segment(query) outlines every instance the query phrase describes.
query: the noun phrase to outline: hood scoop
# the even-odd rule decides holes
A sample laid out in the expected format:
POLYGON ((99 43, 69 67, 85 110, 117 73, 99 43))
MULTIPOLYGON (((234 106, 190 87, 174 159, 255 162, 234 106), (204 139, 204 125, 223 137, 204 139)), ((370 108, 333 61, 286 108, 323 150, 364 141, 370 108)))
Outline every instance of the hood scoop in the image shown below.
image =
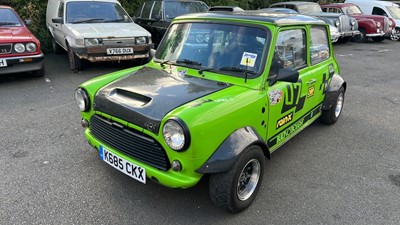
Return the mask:
POLYGON ((129 102, 129 105, 136 107, 142 107, 149 103, 152 99, 148 97, 134 92, 130 92, 130 91, 118 88, 117 88, 113 90, 111 90, 109 96, 110 100, 111 100, 117 103, 124 104, 129 102))
POLYGON ((95 96, 94 101, 94 110, 105 113, 141 127, 157 134, 159 131, 161 120, 171 111, 176 108, 189 102, 225 88, 229 87, 229 85, 221 85, 217 82, 190 76, 182 75, 181 71, 171 73, 161 70, 145 67, 137 71, 111 83, 100 89, 95 96))

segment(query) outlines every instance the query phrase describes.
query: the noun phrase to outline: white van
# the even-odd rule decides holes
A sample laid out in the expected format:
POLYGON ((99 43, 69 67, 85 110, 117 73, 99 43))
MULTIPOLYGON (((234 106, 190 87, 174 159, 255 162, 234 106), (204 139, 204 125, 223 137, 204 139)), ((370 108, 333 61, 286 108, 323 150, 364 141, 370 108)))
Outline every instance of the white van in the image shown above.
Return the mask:
POLYGON ((75 72, 81 70, 83 66, 83 60, 96 61, 115 61, 139 59, 147 60, 150 56, 150 50, 153 46, 150 33, 139 25, 136 25, 117 0, 48 0, 46 16, 46 24, 53 38, 52 41, 53 48, 56 53, 60 53, 64 50, 68 51, 68 56, 71 70, 75 72))
POLYGON ((371 15, 381 15, 386 16, 395 20, 396 24, 396 28, 395 32, 391 36, 392 40, 399 40, 400 38, 400 9, 399 5, 396 4, 391 2, 386 1, 368 0, 346 0, 346 3, 352 3, 358 5, 361 9, 364 14, 371 15))

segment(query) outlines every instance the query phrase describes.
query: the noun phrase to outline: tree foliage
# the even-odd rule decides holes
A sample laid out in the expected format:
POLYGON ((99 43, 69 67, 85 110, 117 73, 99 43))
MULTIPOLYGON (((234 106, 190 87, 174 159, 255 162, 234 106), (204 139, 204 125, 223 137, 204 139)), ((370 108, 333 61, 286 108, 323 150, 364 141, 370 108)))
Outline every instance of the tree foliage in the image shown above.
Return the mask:
MULTIPOLYGON (((0 4, 5 5, 11 6, 18 12, 22 19, 32 19, 32 24, 28 27, 41 42, 43 51, 46 52, 50 51, 51 47, 51 37, 46 27, 46 12, 47 0, 0 0, 0 4)), ((256 9, 268 7, 269 5, 277 2, 281 2, 286 0, 249 0, 245 1, 241 0, 203 0, 210 6, 238 6, 244 9, 256 9)), ((119 0, 120 2, 130 15, 132 15, 144 0, 119 0)), ((320 3, 323 4, 334 2, 339 2, 336 0, 320 0, 320 3)), ((316 0, 314 0, 314 2, 319 2, 316 0)), ((338 0, 341 2, 344 2, 342 0, 338 0)))

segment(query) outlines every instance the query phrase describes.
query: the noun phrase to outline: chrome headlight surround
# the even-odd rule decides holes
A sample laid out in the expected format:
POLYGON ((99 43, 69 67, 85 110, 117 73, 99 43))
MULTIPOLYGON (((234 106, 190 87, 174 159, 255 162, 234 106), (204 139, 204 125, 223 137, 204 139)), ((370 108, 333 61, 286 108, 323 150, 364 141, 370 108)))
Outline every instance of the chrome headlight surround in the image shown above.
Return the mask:
POLYGON ((338 20, 336 20, 334 24, 335 24, 336 27, 339 27, 340 25, 340 21, 338 20))
POLYGON ((135 40, 136 44, 140 45, 148 43, 147 42, 147 41, 146 37, 142 36, 144 37, 136 37, 135 40))
POLYGON ((90 101, 87 93, 84 89, 80 88, 79 88, 75 90, 75 99, 79 109, 80 109, 81 112, 87 112, 90 108, 90 101))
POLYGON ((24 44, 20 43, 18 43, 14 45, 14 49, 17 53, 21 53, 25 52, 26 49, 24 44))
POLYGON ((381 27, 382 24, 379 22, 377 22, 377 27, 381 27))
POLYGON ((162 131, 164 140, 166 143, 172 150, 177 151, 183 151, 187 150, 190 144, 190 135, 189 130, 185 123, 182 120, 178 118, 171 118, 166 121, 163 127, 162 131))
POLYGON ((392 20, 389 20, 389 26, 393 26, 393 24, 392 20))
POLYGON ((351 20, 351 25, 354 26, 356 25, 356 20, 354 19, 351 20))
POLYGON ((35 43, 31 42, 30 42, 26 44, 26 50, 29 52, 35 52, 37 49, 37 47, 35 43))
POLYGON ((84 41, 84 45, 88 47, 94 46, 98 46, 101 45, 102 41, 102 39, 94 38, 85 38, 84 41))

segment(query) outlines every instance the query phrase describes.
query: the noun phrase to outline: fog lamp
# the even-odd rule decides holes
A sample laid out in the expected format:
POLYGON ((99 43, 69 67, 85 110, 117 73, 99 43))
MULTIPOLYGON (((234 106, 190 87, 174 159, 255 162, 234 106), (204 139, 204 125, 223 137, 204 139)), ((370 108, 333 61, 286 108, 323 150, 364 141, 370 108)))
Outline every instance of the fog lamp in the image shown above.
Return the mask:
POLYGON ((89 123, 86 119, 82 119, 81 122, 82 127, 86 128, 89 127, 89 123))
POLYGON ((182 166, 181 164, 178 160, 174 160, 172 163, 171 167, 174 171, 178 172, 182 170, 182 166))

